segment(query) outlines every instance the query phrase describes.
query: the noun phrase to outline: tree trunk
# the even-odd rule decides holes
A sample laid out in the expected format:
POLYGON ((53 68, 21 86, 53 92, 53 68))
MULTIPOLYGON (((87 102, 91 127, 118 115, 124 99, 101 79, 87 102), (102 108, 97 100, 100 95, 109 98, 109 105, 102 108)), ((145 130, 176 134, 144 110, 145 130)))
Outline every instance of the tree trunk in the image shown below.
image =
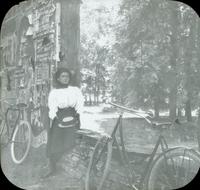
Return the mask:
POLYGON ((191 103, 190 99, 188 99, 185 106, 185 110, 187 121, 192 121, 191 108, 191 103))
MULTIPOLYGON (((200 22, 199 17, 196 18, 197 26, 197 41, 196 39, 197 45, 197 52, 200 52, 200 34, 199 36, 200 32, 200 22)), ((198 149, 200 152, 200 105, 198 105, 198 120, 197 127, 198 125, 197 132, 198 145, 198 149)), ((197 54, 198 63, 200 63, 200 53, 197 54)))
POLYGON ((178 118, 181 118, 182 116, 181 108, 178 108, 178 118))
POLYGON ((177 59, 179 55, 178 38, 177 26, 179 22, 178 17, 178 2, 171 2, 170 0, 171 16, 171 25, 172 33, 170 41, 171 45, 171 51, 172 53, 170 63, 171 68, 170 75, 172 81, 170 85, 169 105, 170 113, 170 117, 171 119, 175 119, 176 117, 177 99, 177 59))
POLYGON ((90 89, 89 94, 89 105, 93 105, 92 104, 91 91, 90 89))
POLYGON ((170 97, 169 108, 170 114, 169 114, 171 119, 174 120, 175 119, 177 115, 176 114, 176 98, 177 90, 172 88, 170 92, 170 97))
POLYGON ((197 127, 198 125, 197 131, 197 135, 198 145, 198 149, 200 152, 200 106, 198 109, 198 116, 197 127))
POLYGON ((93 93, 94 97, 93 102, 95 106, 96 104, 96 89, 95 87, 93 93))
POLYGON ((159 118, 159 102, 155 100, 154 103, 154 108, 155 114, 155 118, 159 118))
MULTIPOLYGON (((173 120, 175 119, 177 115, 176 116, 177 102, 177 85, 176 70, 176 63, 172 64, 174 63, 171 63, 172 67, 172 70, 170 74, 171 82, 170 87, 169 102, 169 115, 172 121, 173 120)), ((171 61, 174 60, 175 62, 175 57, 173 56, 171 61)))
POLYGON ((61 37, 60 35, 61 41, 61 51, 62 59, 59 66, 63 66, 68 68, 72 70, 73 74, 73 78, 72 85, 79 86, 80 84, 80 68, 79 59, 80 39, 80 0, 59 0, 61 4, 61 37))
POLYGON ((100 89, 98 84, 97 89, 97 105, 99 105, 99 101, 100 89))

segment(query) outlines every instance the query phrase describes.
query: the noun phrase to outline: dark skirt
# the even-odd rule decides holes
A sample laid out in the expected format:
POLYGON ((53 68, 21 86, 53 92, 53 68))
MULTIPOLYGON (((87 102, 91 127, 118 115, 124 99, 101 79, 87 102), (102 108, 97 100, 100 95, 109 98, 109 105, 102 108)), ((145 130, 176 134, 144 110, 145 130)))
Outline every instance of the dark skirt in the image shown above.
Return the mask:
POLYGON ((65 153, 69 153, 75 146, 76 142, 75 137, 76 139, 75 133, 77 129, 77 126, 62 128, 58 126, 59 122, 57 118, 52 121, 52 125, 48 132, 47 149, 47 157, 51 157, 53 155, 57 154, 57 156, 61 155, 65 153))
POLYGON ((77 115, 74 108, 68 107, 70 108, 65 108, 61 109, 59 108, 57 113, 57 117, 53 120, 51 128, 50 128, 48 133, 47 148, 47 157, 51 157, 53 155, 57 155, 58 157, 65 153, 68 153, 75 147, 76 143, 75 137, 76 139, 75 133, 78 128, 79 128, 80 124, 79 119, 76 119, 74 121, 74 125, 71 126, 73 127, 68 127, 62 128, 57 125, 60 123, 61 123, 65 125, 65 126, 69 125, 65 123, 62 123, 63 118, 69 116, 73 116, 71 117, 75 118, 78 116, 77 115))

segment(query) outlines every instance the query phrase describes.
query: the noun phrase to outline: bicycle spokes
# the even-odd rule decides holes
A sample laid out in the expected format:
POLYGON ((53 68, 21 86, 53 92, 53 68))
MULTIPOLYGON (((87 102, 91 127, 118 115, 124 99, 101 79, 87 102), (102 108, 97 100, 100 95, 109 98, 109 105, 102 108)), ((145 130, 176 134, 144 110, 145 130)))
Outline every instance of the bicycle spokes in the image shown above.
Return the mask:
POLYGON ((161 156, 154 165, 150 174, 149 181, 149 190, 158 189, 171 190, 180 188, 186 185, 191 181, 193 180, 197 173, 199 169, 200 165, 200 161, 199 157, 192 153, 192 151, 188 149, 174 149, 165 155, 161 156))
POLYGON ((112 156, 112 142, 107 141, 107 139, 101 138, 96 145, 91 159, 86 177, 86 190, 102 190, 109 186, 109 183, 105 183, 106 178, 107 180, 110 163, 112 156))
POLYGON ((22 121, 15 129, 12 140, 11 145, 11 155, 13 159, 14 162, 18 164, 22 162, 26 157, 28 153, 30 147, 31 139, 31 129, 29 123, 25 121, 22 121))
POLYGON ((16 137, 13 142, 14 142, 15 146, 14 149, 16 150, 14 150, 16 154, 17 159, 21 159, 22 156, 27 147, 27 141, 28 139, 27 132, 28 134, 27 130, 24 125, 21 125, 19 129, 19 131, 16 136, 16 137))

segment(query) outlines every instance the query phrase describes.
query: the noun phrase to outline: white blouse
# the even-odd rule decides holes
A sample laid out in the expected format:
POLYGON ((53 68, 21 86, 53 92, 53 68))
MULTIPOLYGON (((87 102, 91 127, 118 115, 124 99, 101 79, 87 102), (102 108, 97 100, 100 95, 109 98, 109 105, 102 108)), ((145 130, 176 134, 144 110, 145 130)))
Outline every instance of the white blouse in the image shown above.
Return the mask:
POLYGON ((49 114, 49 118, 50 118, 53 120, 56 115, 56 113, 58 110, 58 108, 61 108, 74 107, 77 113, 81 114, 83 112, 83 108, 84 100, 81 90, 77 87, 69 86, 68 88, 56 89, 52 89, 50 92, 48 99, 49 114))

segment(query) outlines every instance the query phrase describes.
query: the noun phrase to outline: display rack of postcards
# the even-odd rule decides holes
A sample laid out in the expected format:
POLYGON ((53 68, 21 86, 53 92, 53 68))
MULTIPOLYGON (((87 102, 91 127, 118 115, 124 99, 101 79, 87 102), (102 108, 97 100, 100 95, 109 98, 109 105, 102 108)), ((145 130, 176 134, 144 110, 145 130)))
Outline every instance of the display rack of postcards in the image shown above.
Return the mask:
POLYGON ((30 114, 30 120, 31 124, 35 129, 44 128, 45 122, 43 121, 46 116, 44 110, 47 105, 47 99, 49 91, 49 87, 50 73, 49 75, 51 65, 54 64, 53 59, 53 54, 55 46, 54 43, 55 34, 54 23, 54 12, 55 8, 52 0, 34 0, 32 6, 33 9, 30 15, 29 15, 31 19, 33 32, 32 36, 34 41, 35 52, 34 61, 34 72, 32 77, 33 81, 30 88, 30 100, 35 107, 42 107, 33 113, 30 114))
POLYGON ((42 89, 48 89, 51 78, 50 71, 53 64, 54 66, 54 62, 53 58, 56 50, 55 49, 55 9, 54 2, 51 0, 42 1, 38 0, 39 1, 35 1, 34 8, 32 14, 32 19, 34 31, 33 36, 35 47, 35 74, 34 95, 35 93, 34 100, 34 104, 38 104, 42 105, 46 104, 47 100, 41 100, 41 94, 47 93, 44 97, 45 98, 49 97, 48 96, 48 92, 47 92, 42 89))
POLYGON ((15 34, 13 34, 9 36, 5 36, 2 40, 1 38, 2 55, 3 63, 6 64, 6 67, 13 66, 15 63, 15 59, 16 43, 16 38, 15 34))
POLYGON ((26 76, 28 75, 27 70, 29 66, 29 56, 27 53, 27 47, 28 43, 25 35, 24 33, 21 37, 20 35, 19 43, 20 43, 18 47, 19 49, 19 58, 16 64, 15 65, 15 71, 13 77, 13 78, 15 81, 15 89, 18 96, 16 104, 17 103, 26 103, 27 105, 29 97, 28 96, 28 88, 27 84, 29 83, 30 77, 26 76))
MULTIPOLYGON (((56 69, 55 57, 56 51, 56 37, 55 16, 56 9, 54 0, 31 0, 32 5, 24 3, 20 10, 25 10, 22 17, 21 13, 17 12, 15 14, 19 14, 15 21, 17 26, 21 26, 21 20, 25 17, 27 17, 29 21, 29 28, 25 31, 20 27, 16 27, 16 31, 11 34, 3 33, 7 34, 1 38, 2 63, 1 67, 5 70, 2 75, 4 77, 2 82, 4 89, 3 96, 12 96, 17 98, 15 103, 25 103, 29 105, 33 105, 35 107, 41 106, 43 110, 40 109, 33 114, 35 115, 29 115, 31 118, 31 123, 39 126, 43 125, 41 121, 43 120, 41 113, 44 113, 44 110, 47 106, 47 99, 51 84, 52 78, 51 72, 56 69), (27 46, 32 46, 34 50, 30 53, 30 47, 27 53, 27 46), (30 45, 30 38, 32 44, 30 45)), ((8 28, 7 23, 6 23, 4 28, 8 28)), ((7 17, 13 17, 12 13, 7 17)))
POLYGON ((15 87, 24 88, 25 86, 25 69, 22 67, 16 67, 15 71, 14 72, 13 78, 15 81, 15 87))
MULTIPOLYGON (((16 61, 16 35, 13 33, 10 34, 2 36, 1 41, 1 74, 2 72, 1 81, 1 98, 3 97, 12 98, 10 97, 15 97, 15 90, 16 86, 15 85, 15 81, 13 77, 14 70, 15 70, 16 63, 15 59, 16 61)), ((2 28, 6 27, 7 26, 2 26, 2 28)))

